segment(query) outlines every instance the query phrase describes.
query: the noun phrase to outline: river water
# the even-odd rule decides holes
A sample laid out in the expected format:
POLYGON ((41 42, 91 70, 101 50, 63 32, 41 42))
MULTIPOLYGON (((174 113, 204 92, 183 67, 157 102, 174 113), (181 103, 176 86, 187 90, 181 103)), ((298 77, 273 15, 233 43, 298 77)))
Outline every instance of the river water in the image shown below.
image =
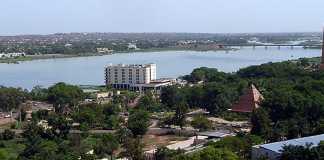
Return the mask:
POLYGON ((320 56, 320 50, 306 50, 302 48, 294 48, 294 49, 283 47, 280 50, 276 47, 266 49, 263 47, 258 47, 256 48, 242 48, 236 51, 216 51, 218 52, 211 51, 207 52, 185 51, 146 52, 142 52, 118 54, 104 56, 88 57, 83 57, 60 59, 37 60, 22 62, 19 64, 0 64, 0 85, 7 86, 20 87, 30 89, 37 85, 47 87, 58 82, 63 82, 80 85, 104 85, 104 67, 110 63, 116 64, 121 63, 128 64, 157 63, 157 78, 168 77, 176 77, 190 73, 195 68, 204 66, 207 67, 213 67, 226 72, 233 72, 243 67, 270 62, 277 62, 304 57, 313 57, 320 56))

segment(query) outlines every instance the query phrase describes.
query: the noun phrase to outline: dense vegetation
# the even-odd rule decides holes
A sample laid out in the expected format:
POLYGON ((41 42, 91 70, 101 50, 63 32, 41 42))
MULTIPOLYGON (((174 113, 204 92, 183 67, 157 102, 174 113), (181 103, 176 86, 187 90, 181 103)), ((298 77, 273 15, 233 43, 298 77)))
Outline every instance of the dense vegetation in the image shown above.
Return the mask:
POLYGON ((252 125, 253 123, 252 133, 262 136, 270 141, 275 141, 287 138, 292 138, 323 133, 324 117, 324 73, 322 72, 305 70, 304 68, 310 64, 304 59, 300 62, 292 61, 277 63, 270 63, 257 66, 253 66, 242 69, 235 73, 226 73, 220 72, 215 69, 207 68, 200 68, 196 69, 189 75, 183 78, 189 81, 195 83, 202 81, 205 83, 198 85, 179 88, 177 87, 169 87, 164 90, 161 97, 162 103, 169 107, 176 106, 180 101, 184 101, 189 108, 203 108, 215 115, 222 116, 238 98, 251 83, 255 84, 265 97, 260 109, 255 111, 252 115, 252 125))
MULTIPOLYGON (((224 138, 220 141, 207 144, 206 148, 200 151, 184 155, 182 151, 170 151, 165 148, 158 148, 156 156, 163 160, 178 160, 183 159, 187 160, 212 159, 250 159, 251 146, 256 144, 324 133, 324 72, 309 69, 312 64, 306 59, 301 60, 276 63, 269 63, 258 66, 253 66, 242 69, 234 73, 227 73, 221 72, 216 69, 202 67, 194 70, 191 74, 183 77, 192 85, 180 86, 172 86, 164 88, 159 98, 149 92, 139 97, 139 104, 134 108, 130 108, 126 105, 139 95, 126 92, 122 95, 115 95, 109 103, 105 104, 82 103, 87 96, 79 87, 63 83, 59 83, 47 89, 36 87, 30 92, 19 89, 0 87, 0 110, 5 111, 11 111, 19 108, 22 103, 29 99, 44 101, 54 104, 56 112, 41 111, 33 115, 31 122, 24 126, 25 131, 20 140, 13 136, 11 132, 7 131, 0 136, 3 142, 0 146, 0 156, 11 151, 4 149, 17 143, 19 159, 52 159, 56 160, 67 159, 74 159, 79 156, 85 159, 92 159, 106 157, 114 157, 117 149, 120 155, 136 160, 144 159, 142 139, 151 124, 152 114, 158 114, 165 111, 169 115, 162 118, 156 115, 156 119, 162 120, 163 125, 175 125, 183 129, 187 124, 187 113, 193 109, 204 109, 212 115, 229 119, 250 118, 252 125, 251 134, 240 134, 235 137, 224 138), (255 85, 265 98, 260 107, 250 114, 234 114, 228 110, 239 98, 251 84, 255 85), (93 136, 86 131, 95 129, 114 129, 117 133, 101 136, 93 136), (78 123, 82 134, 69 134, 73 127, 72 123, 78 123), (45 128, 39 125, 40 120, 46 120, 51 128, 45 128), (121 115, 127 111, 127 120, 121 115), (91 150, 96 154, 85 154, 91 150)), ((305 156, 316 159, 315 151, 323 149, 322 145, 316 148, 295 146, 284 147, 283 155, 287 159, 300 159, 295 156, 305 156)), ((193 117, 190 125, 201 130, 207 130, 211 128, 211 122, 201 114, 193 117)))
POLYGON ((313 147, 311 146, 316 144, 308 144, 305 146, 299 146, 289 145, 284 147, 282 151, 282 154, 280 158, 282 160, 319 160, 323 159, 324 155, 324 146, 323 142, 320 142, 317 147, 313 147))

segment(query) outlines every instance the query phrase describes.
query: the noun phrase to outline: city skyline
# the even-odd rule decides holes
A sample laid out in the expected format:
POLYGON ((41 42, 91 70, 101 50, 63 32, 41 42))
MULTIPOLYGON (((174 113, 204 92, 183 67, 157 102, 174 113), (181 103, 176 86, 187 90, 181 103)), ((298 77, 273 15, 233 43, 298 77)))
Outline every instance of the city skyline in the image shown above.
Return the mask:
POLYGON ((158 0, 154 1, 144 0, 124 0, 120 1, 106 0, 86 0, 82 1, 70 0, 58 0, 54 1, 34 0, 32 4, 30 0, 3 0, 0 8, 3 13, 0 17, 2 24, 0 35, 41 34, 80 32, 121 32, 125 33, 160 32, 213 33, 238 33, 283 32, 317 32, 324 23, 324 17, 322 14, 322 6, 324 6, 324 1, 318 0, 305 1, 299 0, 288 0, 284 1, 276 0, 271 1, 259 0, 231 0, 227 1, 215 0, 207 0, 203 2, 195 0, 180 0, 176 1, 170 0, 158 0))

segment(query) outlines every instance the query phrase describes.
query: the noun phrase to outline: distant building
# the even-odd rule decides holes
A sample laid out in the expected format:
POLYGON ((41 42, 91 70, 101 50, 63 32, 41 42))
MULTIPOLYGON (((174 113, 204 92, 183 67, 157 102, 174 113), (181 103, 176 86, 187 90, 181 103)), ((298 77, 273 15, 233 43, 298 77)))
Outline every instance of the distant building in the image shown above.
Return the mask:
POLYGON ((280 158, 282 151, 283 147, 289 145, 302 146, 306 146, 307 144, 311 144, 312 146, 310 147, 315 147, 322 141, 324 141, 324 134, 319 135, 301 138, 278 142, 266 144, 253 146, 252 149, 252 160, 257 160, 260 158, 267 158, 270 160, 277 160, 280 158))
POLYGON ((137 44, 129 43, 128 45, 128 49, 133 50, 137 50, 138 49, 136 45, 137 44))
POLYGON ((260 92, 256 89, 256 87, 252 84, 248 89, 245 94, 240 97, 238 102, 234 104, 231 108, 231 111, 236 112, 250 113, 255 109, 259 108, 259 105, 264 98, 263 97, 260 92))
POLYGON ((73 45, 68 43, 64 45, 66 46, 64 47, 72 47, 73 45))
POLYGON ((113 52, 114 50, 107 48, 97 48, 97 53, 105 54, 109 53, 108 54, 113 52))
POLYGON ((126 89, 136 91, 156 90, 157 91, 161 89, 161 87, 165 86, 170 85, 176 80, 172 79, 156 79, 156 64, 135 64, 127 65, 123 64, 119 64, 117 65, 108 65, 105 69, 105 71, 106 85, 118 89, 126 89))
POLYGON ((0 59, 3 58, 13 58, 26 56, 27 55, 23 52, 21 53, 0 53, 0 59))

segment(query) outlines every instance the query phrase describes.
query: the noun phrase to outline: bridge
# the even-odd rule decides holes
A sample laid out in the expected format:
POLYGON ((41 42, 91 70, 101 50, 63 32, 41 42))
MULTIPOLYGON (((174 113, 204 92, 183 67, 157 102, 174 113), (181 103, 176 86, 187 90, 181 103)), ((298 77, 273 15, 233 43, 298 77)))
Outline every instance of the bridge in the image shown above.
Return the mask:
POLYGON ((290 47, 292 49, 295 47, 301 47, 306 49, 307 48, 322 48, 322 45, 309 45, 303 44, 305 45, 301 44, 220 44, 219 46, 220 48, 237 47, 241 47, 239 48, 246 47, 254 47, 252 48, 260 47, 264 47, 266 49, 270 47, 277 47, 279 49, 282 47, 290 47))

